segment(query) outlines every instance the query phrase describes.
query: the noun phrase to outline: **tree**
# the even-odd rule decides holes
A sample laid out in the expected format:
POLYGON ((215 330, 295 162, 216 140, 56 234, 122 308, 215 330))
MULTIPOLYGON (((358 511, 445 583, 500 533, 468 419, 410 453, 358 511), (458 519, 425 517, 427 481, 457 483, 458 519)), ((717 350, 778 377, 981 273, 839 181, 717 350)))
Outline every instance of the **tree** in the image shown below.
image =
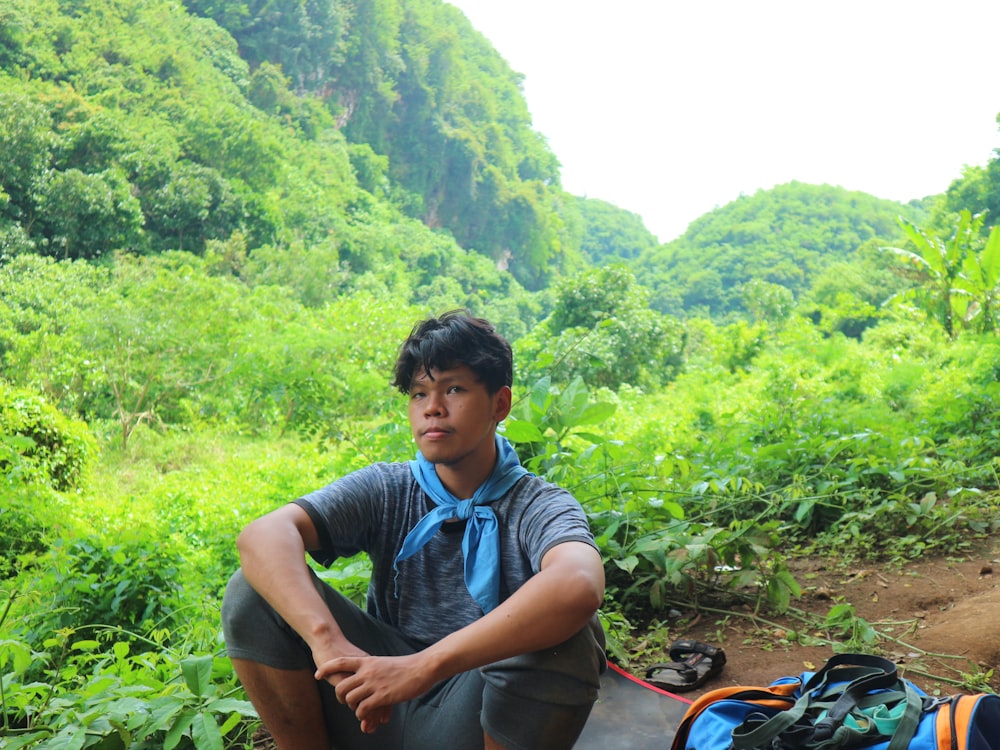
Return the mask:
POLYGON ((658 244, 655 236, 647 230, 640 216, 601 200, 582 198, 577 198, 573 202, 580 214, 582 225, 581 251, 592 265, 601 265, 611 262, 620 262, 637 258, 643 253, 654 250, 658 244))
POLYGON ((120 169, 110 169, 98 174, 87 174, 75 168, 54 172, 45 184, 39 204, 40 220, 48 245, 45 254, 60 258, 80 259, 94 259, 118 249, 134 249, 142 243, 143 219, 140 203, 132 194, 131 186, 120 169))
POLYGON ((758 279, 754 279, 744 284, 741 290, 744 308, 752 315, 754 319, 772 322, 779 322, 785 319, 790 313, 794 304, 794 294, 784 286, 758 279))
POLYGON ((896 270, 900 275, 917 282, 917 286, 894 297, 899 301, 912 300, 940 324, 949 338, 955 339, 960 325, 978 325, 981 330, 995 330, 995 309, 996 286, 1000 278, 1000 238, 994 228, 981 255, 977 251, 984 246, 981 233, 984 214, 973 215, 966 209, 959 213, 953 234, 946 240, 929 234, 904 219, 899 222, 914 249, 891 247, 882 248, 904 262, 896 270))
POLYGON ((0 165, 0 217, 19 222, 29 228, 35 212, 36 193, 51 162, 54 139, 51 120, 47 109, 20 92, 0 91, 0 165))
POLYGON ((580 376, 588 385, 617 388, 626 383, 638 386, 664 383, 675 377, 683 362, 685 336, 683 328, 677 320, 649 309, 647 291, 636 283, 634 276, 623 266, 610 266, 606 268, 586 271, 564 280, 558 285, 555 307, 543 329, 525 338, 525 351, 518 361, 527 362, 525 377, 531 380, 549 373, 561 383, 580 376))
POLYGON ((229 182, 215 169, 191 162, 179 162, 163 175, 160 185, 145 196, 149 230, 157 234, 156 249, 174 249, 202 253, 207 240, 224 240, 242 226, 245 208, 241 199, 235 192, 229 182))
POLYGON ((984 249, 978 254, 969 253, 964 274, 969 283, 969 291, 973 296, 973 303, 970 307, 970 317, 980 332, 996 332, 998 328, 997 313, 997 304, 1000 293, 1000 242, 1000 226, 994 226, 990 229, 984 249))
POLYGON ((984 166, 967 166, 963 171, 962 176, 951 183, 941 201, 935 215, 936 222, 933 226, 947 227, 952 215, 964 209, 977 213, 989 212, 989 216, 1000 216, 1000 153, 995 152, 994 157, 984 166))

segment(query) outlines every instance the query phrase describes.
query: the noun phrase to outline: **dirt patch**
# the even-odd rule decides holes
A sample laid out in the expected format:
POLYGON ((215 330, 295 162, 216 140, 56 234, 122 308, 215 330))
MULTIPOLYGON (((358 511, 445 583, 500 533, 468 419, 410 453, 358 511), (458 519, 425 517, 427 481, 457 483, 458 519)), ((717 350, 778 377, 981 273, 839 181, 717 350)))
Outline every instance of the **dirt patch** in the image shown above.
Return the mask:
POLYGON ((642 678, 644 665, 670 660, 664 650, 676 638, 693 638, 724 648, 728 661, 722 674, 698 690, 684 694, 692 698, 714 688, 729 685, 768 685, 777 678, 819 668, 835 651, 830 643, 815 645, 818 639, 843 644, 853 635, 875 637, 867 651, 893 658, 904 675, 929 693, 969 692, 977 686, 1000 690, 1000 675, 993 674, 1000 662, 1000 543, 985 545, 960 560, 952 558, 929 558, 906 564, 841 566, 833 561, 813 558, 798 560, 790 568, 805 591, 787 616, 754 615, 749 605, 732 603, 685 611, 645 639, 640 639, 628 670, 642 678), (841 621, 857 625, 856 631, 822 626, 832 606, 850 604, 857 618, 841 621), (863 630, 866 622, 873 631, 863 630))

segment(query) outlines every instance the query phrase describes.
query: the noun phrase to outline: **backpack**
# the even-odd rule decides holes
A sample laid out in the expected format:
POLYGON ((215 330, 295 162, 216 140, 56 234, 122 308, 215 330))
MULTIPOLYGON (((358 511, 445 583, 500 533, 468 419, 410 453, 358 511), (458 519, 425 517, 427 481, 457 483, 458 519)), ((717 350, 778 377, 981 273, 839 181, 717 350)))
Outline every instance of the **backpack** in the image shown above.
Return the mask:
POLYGON ((899 677, 895 663, 881 657, 859 654, 839 654, 832 657, 818 672, 783 678, 766 687, 727 687, 709 691, 693 703, 686 712, 672 743, 672 750, 849 750, 856 748, 875 750, 1000 750, 1000 696, 989 694, 957 695, 941 698, 929 696, 909 681, 899 677))

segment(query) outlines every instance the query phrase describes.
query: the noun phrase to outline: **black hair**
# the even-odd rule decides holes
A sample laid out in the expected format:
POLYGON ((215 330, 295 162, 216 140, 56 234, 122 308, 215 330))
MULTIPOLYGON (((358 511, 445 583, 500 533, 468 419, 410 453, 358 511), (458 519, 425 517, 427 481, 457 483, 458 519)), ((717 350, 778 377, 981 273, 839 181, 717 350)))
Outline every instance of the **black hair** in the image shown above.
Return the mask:
POLYGON ((471 369, 490 395, 494 395, 504 386, 511 386, 513 377, 513 357, 510 344, 487 320, 471 316, 466 310, 459 309, 446 312, 436 318, 432 317, 417 324, 401 347, 395 364, 392 385, 404 394, 409 393, 414 377, 425 371, 429 374, 432 369, 445 370, 464 365, 471 369))

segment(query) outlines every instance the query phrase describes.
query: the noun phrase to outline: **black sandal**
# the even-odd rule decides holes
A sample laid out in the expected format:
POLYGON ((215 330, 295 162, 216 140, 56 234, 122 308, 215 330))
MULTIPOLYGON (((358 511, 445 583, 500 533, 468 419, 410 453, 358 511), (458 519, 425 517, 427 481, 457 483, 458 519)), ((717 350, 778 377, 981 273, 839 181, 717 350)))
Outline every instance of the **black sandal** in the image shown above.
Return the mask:
POLYGON ((675 642, 670 646, 669 655, 673 662, 653 664, 645 670, 647 682, 659 688, 672 692, 684 692, 696 689, 721 673, 726 662, 725 652, 720 648, 694 640, 684 639, 675 642))

